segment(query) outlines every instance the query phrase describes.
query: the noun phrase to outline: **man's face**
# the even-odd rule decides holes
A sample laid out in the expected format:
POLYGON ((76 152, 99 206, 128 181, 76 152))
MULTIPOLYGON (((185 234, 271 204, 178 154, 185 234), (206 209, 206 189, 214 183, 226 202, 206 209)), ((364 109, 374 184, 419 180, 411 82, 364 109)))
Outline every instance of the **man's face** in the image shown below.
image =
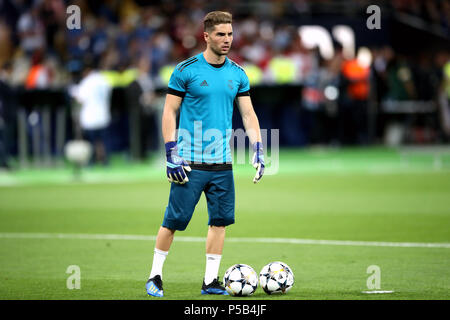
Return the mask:
POLYGON ((206 42, 209 47, 215 54, 219 55, 228 55, 233 39, 233 32, 231 24, 220 24, 215 26, 213 30, 209 32, 204 32, 204 37, 206 42))

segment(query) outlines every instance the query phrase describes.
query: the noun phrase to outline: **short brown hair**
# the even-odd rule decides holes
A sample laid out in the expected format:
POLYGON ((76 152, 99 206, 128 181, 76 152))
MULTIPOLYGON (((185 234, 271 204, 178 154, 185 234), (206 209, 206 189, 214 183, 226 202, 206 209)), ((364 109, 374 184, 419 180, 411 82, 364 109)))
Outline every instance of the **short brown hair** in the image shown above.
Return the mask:
POLYGON ((209 12, 204 18, 203 23, 204 21, 204 31, 206 32, 210 32, 213 28, 215 25, 232 23, 232 16, 230 13, 221 11, 212 11, 214 12, 209 12))

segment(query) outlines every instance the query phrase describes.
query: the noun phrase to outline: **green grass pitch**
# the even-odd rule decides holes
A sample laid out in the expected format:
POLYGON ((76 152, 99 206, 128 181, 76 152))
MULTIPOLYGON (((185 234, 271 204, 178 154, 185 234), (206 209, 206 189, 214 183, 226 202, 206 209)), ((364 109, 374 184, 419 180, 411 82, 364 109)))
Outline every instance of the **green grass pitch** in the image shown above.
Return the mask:
MULTIPOLYGON (((236 201, 236 224, 229 227, 219 274, 235 263, 249 264, 258 272, 267 262, 279 260, 289 264, 295 275, 295 285, 287 295, 267 296, 260 287, 251 298, 202 296, 200 292, 205 263, 205 242, 198 238, 206 236, 207 224, 206 202, 203 195, 186 232, 178 232, 164 267, 164 299, 172 300, 201 299, 292 299, 296 300, 329 299, 450 299, 450 158, 443 156, 438 163, 432 154, 414 154, 405 156, 397 150, 378 148, 334 150, 282 150, 279 171, 276 175, 266 175, 258 185, 252 183, 254 169, 249 165, 235 165, 236 201), (442 247, 410 247, 388 246, 288 243, 272 238, 412 243, 441 243, 442 247), (380 266, 381 290, 394 290, 389 294, 366 294, 368 277, 367 268, 372 265, 380 266), (235 241, 236 238, 264 238, 266 242, 250 241, 235 241)), ((147 296, 144 286, 150 270, 154 243, 152 239, 91 238, 95 235, 113 235, 154 236, 159 228, 168 198, 169 186, 165 178, 164 167, 115 161, 109 169, 89 168, 83 174, 83 181, 73 182, 69 168, 41 170, 32 169, 0 174, 0 299, 155 299, 147 296), (68 290, 66 269, 71 265, 79 266, 81 273, 81 288, 68 290), (86 238, 77 238, 71 234, 85 234, 86 238), (69 236, 58 238, 53 234, 65 234, 69 236)))

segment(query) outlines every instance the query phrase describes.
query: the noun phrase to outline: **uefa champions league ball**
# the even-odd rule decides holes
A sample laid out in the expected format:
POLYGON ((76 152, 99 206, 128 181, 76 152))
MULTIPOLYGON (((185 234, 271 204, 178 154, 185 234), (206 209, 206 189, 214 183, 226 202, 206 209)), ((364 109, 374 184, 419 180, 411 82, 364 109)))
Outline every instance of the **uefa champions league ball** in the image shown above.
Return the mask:
POLYGON ((292 271, 288 265, 282 262, 276 261, 268 264, 263 267, 259 275, 259 283, 262 289, 268 294, 273 294, 278 293, 283 294, 288 292, 292 287, 294 283, 294 275, 292 271))
POLYGON ((230 267, 225 273, 223 278, 223 282, 227 292, 233 296, 247 296, 252 295, 255 291, 257 287, 258 283, 258 278, 257 274, 251 266, 244 264, 237 264, 230 267))

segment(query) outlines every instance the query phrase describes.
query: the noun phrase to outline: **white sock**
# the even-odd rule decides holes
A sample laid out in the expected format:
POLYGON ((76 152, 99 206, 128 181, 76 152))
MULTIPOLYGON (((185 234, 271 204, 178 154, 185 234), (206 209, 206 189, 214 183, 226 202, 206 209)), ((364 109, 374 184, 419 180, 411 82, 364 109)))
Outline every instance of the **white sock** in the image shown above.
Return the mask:
POLYGON ((207 285, 217 278, 221 259, 222 255, 212 254, 206 254, 206 260, 205 281, 204 279, 206 285, 207 285))
POLYGON ((152 278, 157 275, 161 275, 160 276, 162 280, 162 271, 164 262, 168 254, 168 252, 167 251, 163 251, 156 248, 155 247, 154 252, 152 267, 150 274, 149 279, 152 278))

